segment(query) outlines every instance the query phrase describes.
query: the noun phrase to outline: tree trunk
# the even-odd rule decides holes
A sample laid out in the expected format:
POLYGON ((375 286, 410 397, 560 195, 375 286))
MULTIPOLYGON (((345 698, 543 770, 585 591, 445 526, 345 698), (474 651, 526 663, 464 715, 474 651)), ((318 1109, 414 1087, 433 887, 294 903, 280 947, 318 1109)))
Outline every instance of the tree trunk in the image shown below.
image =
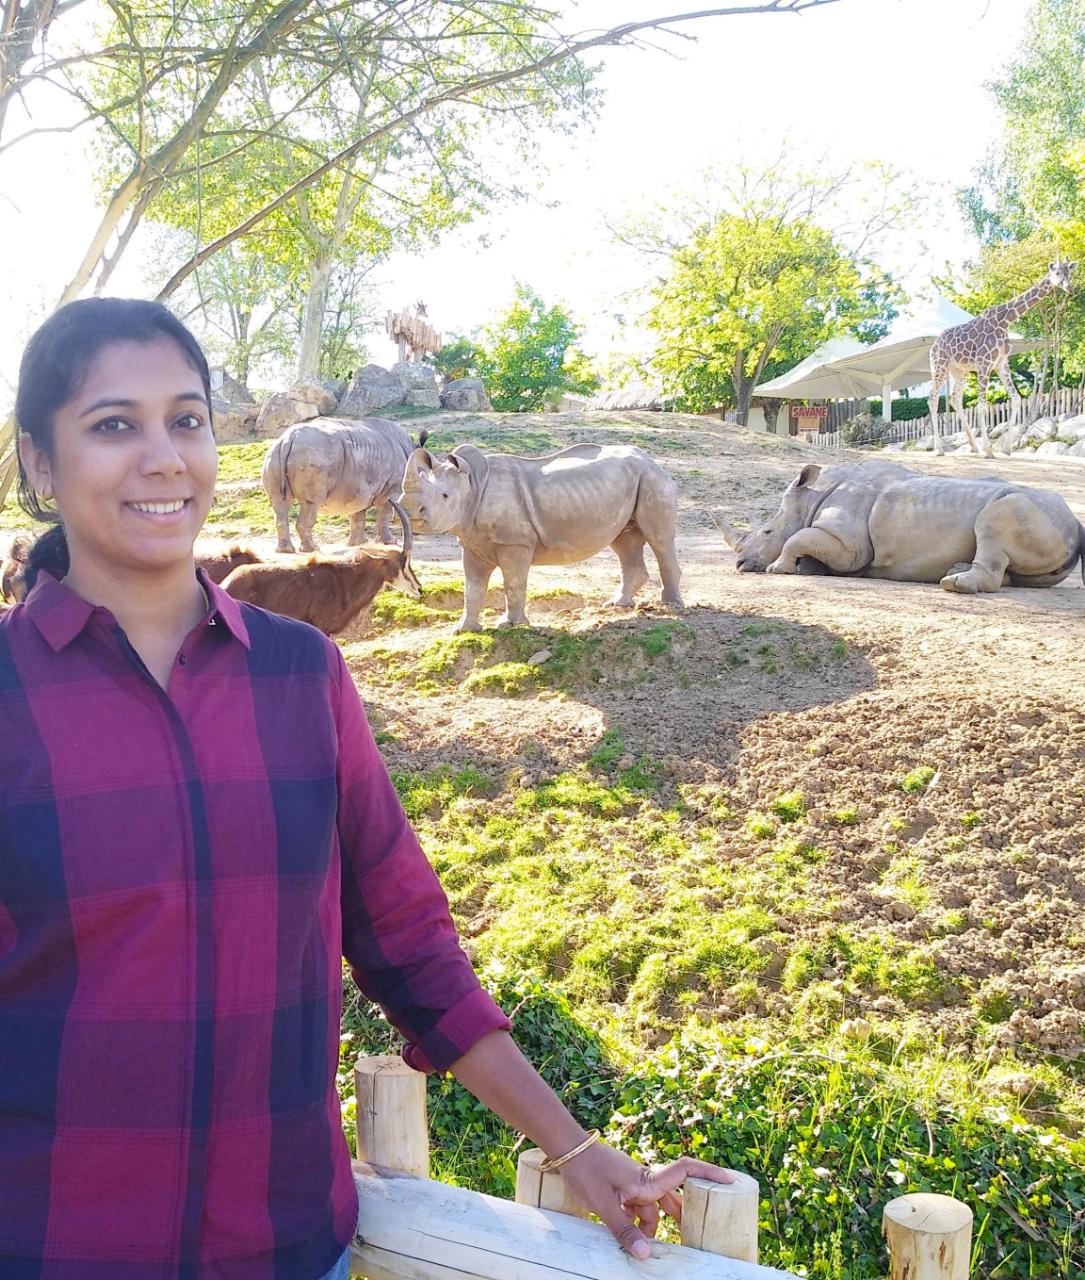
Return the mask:
POLYGON ((305 303, 297 370, 297 380, 319 377, 319 373, 322 331, 333 265, 333 255, 327 252, 316 254, 310 265, 308 290, 305 303))

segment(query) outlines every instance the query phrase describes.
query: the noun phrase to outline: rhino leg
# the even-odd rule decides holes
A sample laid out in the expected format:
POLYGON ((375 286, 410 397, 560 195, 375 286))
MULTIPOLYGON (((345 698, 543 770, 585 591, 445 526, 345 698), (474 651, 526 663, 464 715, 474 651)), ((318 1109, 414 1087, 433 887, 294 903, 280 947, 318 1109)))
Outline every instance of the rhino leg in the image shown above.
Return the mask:
POLYGON ((496 564, 493 560, 484 559, 464 548, 463 553, 463 565, 465 581, 464 610, 462 617, 453 629, 455 633, 479 631, 481 627, 479 616, 484 603, 490 579, 496 564))
POLYGON ((611 548, 619 558, 621 573, 621 586, 610 602, 614 606, 629 608, 633 607, 635 594, 650 581, 644 558, 645 539, 636 527, 629 526, 611 543, 611 548))
POLYGON ((313 552, 317 550, 313 535, 315 523, 319 508, 318 504, 310 502, 299 502, 299 509, 296 524, 300 547, 303 552, 313 552))
POLYGON ((998 499, 985 507, 976 520, 976 552, 972 564, 962 571, 956 565, 939 583, 947 591, 972 594, 997 591, 1003 586, 1008 568, 1027 575, 1050 567, 1051 559, 1059 560, 1060 550, 1052 554, 1052 548, 1059 548, 1059 531, 1047 515, 1025 493, 1015 493, 998 499))
POLYGON ((660 572, 662 584, 661 598, 663 603, 681 607, 680 582, 681 574, 674 545, 677 507, 676 487, 672 479, 662 471, 642 479, 632 520, 654 553, 660 572))
POLYGON ((350 527, 348 539, 348 546, 354 546, 363 545, 366 540, 366 521, 367 509, 364 508, 360 511, 350 514, 350 527))
POLYGON ((800 530, 787 540, 778 558, 766 568, 768 573, 793 574, 799 572, 798 563, 801 558, 808 557, 818 561, 833 573, 856 572, 855 555, 836 535, 825 530, 812 527, 800 530))
POLYGON ((506 608, 505 613, 499 621, 498 627, 528 625, 526 610, 528 572, 532 562, 532 549, 519 546, 504 546, 497 549, 497 561, 502 573, 506 608))
POLYGON ((271 503, 275 516, 277 532, 277 542, 276 551, 283 553, 292 553, 294 548, 289 529, 289 516, 291 503, 289 499, 272 498, 271 503))
POLYGON ((396 541, 393 537, 392 530, 392 512, 386 495, 375 502, 375 520, 377 539, 384 544, 392 544, 396 541))

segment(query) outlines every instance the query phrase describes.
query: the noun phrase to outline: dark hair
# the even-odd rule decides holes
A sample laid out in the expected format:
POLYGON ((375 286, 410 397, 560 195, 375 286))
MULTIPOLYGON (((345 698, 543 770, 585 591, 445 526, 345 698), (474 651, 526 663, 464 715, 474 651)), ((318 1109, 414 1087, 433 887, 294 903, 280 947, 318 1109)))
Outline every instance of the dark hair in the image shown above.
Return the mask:
MULTIPOLYGON (((212 397, 207 361, 197 341, 185 325, 160 303, 141 299, 88 298, 66 304, 41 325, 28 342, 21 361, 15 411, 17 429, 29 436, 35 446, 52 458, 54 415, 78 390, 92 361, 106 345, 124 341, 148 343, 164 337, 174 341, 201 379, 209 406, 212 397)), ((23 577, 28 592, 42 569, 61 579, 69 569, 68 546, 59 514, 53 507, 44 506, 28 480, 19 455, 18 503, 33 519, 54 525, 31 547, 23 577)))

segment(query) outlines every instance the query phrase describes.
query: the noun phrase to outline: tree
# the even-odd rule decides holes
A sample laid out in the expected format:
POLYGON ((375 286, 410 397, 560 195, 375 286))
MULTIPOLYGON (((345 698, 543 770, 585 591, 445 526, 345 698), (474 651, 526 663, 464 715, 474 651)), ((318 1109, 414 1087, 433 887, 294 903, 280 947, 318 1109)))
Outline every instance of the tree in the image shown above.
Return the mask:
POLYGON ((980 169, 973 184, 959 192, 959 200, 980 239, 985 243, 1022 238, 1054 223, 1083 216, 1083 202, 1080 166, 1076 158, 1085 140, 1085 77, 1081 76, 1085 53, 1085 0, 1033 0, 1019 52, 989 87, 1004 114, 1002 138, 980 169))
POLYGON ((479 336, 476 366, 495 408, 514 412, 544 409, 558 400, 563 393, 589 390, 598 385, 575 346, 579 331, 566 312, 558 305, 548 307, 527 285, 517 285, 515 298, 508 312, 479 336))
MULTIPOLYGON (((915 205, 911 192, 895 203, 877 198, 863 216, 849 192, 858 177, 852 171, 809 178, 781 160, 761 174, 743 169, 736 183, 722 194, 725 208, 689 206, 697 217, 692 226, 687 212, 678 221, 684 236, 662 226, 660 217, 618 232, 625 242, 662 261, 662 269, 650 291, 651 305, 645 321, 659 338, 652 362, 668 390, 695 412, 726 404, 736 406, 739 421, 745 423, 756 383, 786 371, 830 337, 849 332, 871 340, 887 330, 900 290, 863 252, 874 228, 883 232, 899 226, 915 205), (845 220, 836 216, 841 203, 851 207, 845 220)), ((895 185, 894 175, 882 172, 886 191, 895 185)), ((868 198, 878 188, 867 183, 868 198)))

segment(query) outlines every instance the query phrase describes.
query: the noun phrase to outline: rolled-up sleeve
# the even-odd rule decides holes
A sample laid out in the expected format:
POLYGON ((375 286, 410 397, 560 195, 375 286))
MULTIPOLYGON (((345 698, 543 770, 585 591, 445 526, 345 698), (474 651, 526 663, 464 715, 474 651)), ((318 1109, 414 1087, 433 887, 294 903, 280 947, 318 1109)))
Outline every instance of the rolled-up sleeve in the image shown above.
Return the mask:
POLYGON ((334 647, 333 695, 338 730, 338 828, 342 873, 341 900, 344 955, 362 992, 383 1007, 387 1018, 408 1040, 403 1055, 410 1066, 423 1071, 445 1070, 491 1030, 511 1028, 508 1019, 482 986, 459 942, 446 897, 410 825, 378 751, 358 695, 339 649, 334 647))

